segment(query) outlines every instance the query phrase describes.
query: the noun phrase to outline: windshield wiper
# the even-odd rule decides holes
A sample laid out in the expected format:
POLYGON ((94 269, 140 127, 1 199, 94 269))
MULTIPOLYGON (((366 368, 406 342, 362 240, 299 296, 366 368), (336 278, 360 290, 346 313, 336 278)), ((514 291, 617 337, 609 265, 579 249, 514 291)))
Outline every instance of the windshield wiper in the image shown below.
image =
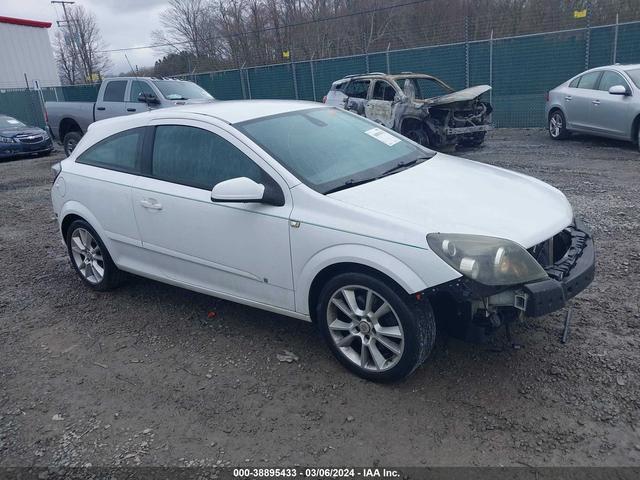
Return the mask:
POLYGON ((345 182, 341 185, 332 188, 323 192, 323 194, 327 194, 332 193, 349 188, 366 183, 370 182, 376 179, 378 177, 372 177, 366 179, 358 180, 350 179, 345 182))
POLYGON ((430 159, 434 155, 430 156, 419 157, 413 160, 407 161, 399 161, 396 165, 385 171, 377 178, 380 178, 392 174, 405 169, 416 165, 430 159))

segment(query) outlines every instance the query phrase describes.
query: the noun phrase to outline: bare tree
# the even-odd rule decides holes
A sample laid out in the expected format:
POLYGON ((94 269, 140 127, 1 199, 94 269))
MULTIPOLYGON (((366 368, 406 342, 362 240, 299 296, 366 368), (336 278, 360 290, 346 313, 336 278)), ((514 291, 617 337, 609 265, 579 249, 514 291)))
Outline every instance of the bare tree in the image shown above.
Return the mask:
POLYGON ((56 35, 55 54, 60 76, 65 83, 72 84, 93 82, 102 77, 105 71, 111 68, 112 64, 108 55, 103 51, 105 47, 94 15, 81 6, 68 7, 68 23, 63 30, 56 35))

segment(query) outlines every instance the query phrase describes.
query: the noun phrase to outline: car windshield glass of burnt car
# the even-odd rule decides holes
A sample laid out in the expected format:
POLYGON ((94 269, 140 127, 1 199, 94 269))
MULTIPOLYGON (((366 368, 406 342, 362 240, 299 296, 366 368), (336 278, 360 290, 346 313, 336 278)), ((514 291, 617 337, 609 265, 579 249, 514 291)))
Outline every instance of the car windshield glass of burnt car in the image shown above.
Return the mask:
POLYGON ((453 92, 453 90, 443 83, 435 79, 427 78, 405 78, 397 81, 407 96, 411 96, 416 99, 427 99, 442 96, 453 92))

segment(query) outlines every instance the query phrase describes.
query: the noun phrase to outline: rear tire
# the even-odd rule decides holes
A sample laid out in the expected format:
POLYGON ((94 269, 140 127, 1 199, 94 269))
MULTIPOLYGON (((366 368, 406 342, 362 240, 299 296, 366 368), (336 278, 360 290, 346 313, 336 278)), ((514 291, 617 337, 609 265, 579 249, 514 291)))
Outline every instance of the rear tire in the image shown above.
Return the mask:
POLYGON ((316 314, 317 323, 332 353, 350 371, 365 379, 377 382, 389 382, 401 380, 409 375, 423 363, 433 348, 436 335, 435 318, 430 304, 426 298, 419 302, 398 287, 373 276, 363 273, 343 273, 329 280, 320 293, 316 314))
POLYGON ((76 272, 87 286, 98 291, 105 291, 113 289, 121 283, 124 275, 115 265, 103 242, 93 228, 85 220, 76 220, 69 226, 66 236, 66 241, 69 257, 76 272))
POLYGON ((551 139, 555 140, 559 140, 567 138, 569 134, 568 130, 566 128, 566 120, 564 115, 561 110, 556 109, 551 112, 549 116, 548 123, 548 131, 551 139))
POLYGON ((70 156, 73 151, 82 137, 82 133, 75 131, 71 131, 64 136, 63 142, 63 146, 66 156, 70 156))

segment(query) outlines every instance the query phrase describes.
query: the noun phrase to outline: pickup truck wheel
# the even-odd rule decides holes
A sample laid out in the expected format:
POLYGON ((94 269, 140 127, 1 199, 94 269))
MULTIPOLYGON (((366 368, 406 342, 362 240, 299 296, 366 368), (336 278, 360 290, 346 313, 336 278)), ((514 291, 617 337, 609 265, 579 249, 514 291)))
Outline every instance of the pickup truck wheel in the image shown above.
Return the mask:
POLYGON ((555 140, 564 139, 568 137, 568 132, 566 128, 566 120, 564 114, 559 110, 554 110, 549 117, 548 129, 550 137, 555 140))
POLYGON ((122 280, 123 274, 116 266, 112 260, 108 251, 100 238, 93 228, 85 220, 76 220, 68 227, 66 238, 68 253, 74 268, 84 283, 94 290, 105 291, 115 288, 122 280))
POLYGON ((82 137, 81 132, 73 131, 66 134, 63 140, 63 146, 66 156, 70 156, 73 151, 82 137))
POLYGON ((400 380, 411 374, 426 358, 433 348, 436 331, 434 315, 428 300, 417 301, 396 286, 392 286, 377 278, 363 273, 345 273, 332 278, 321 291, 316 318, 320 329, 334 355, 347 368, 358 376, 372 381, 387 382, 400 380))

